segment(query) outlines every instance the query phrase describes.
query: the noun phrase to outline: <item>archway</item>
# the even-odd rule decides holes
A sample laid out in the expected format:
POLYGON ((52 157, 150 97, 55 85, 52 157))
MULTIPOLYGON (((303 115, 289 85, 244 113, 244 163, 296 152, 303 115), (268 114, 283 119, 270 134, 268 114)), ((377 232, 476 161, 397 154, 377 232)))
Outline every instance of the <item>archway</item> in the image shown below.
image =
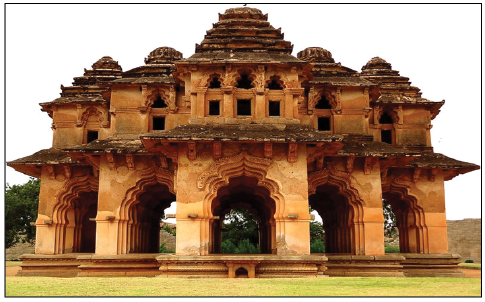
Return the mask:
POLYGON ((212 221, 210 228, 211 232, 210 239, 211 243, 209 253, 221 253, 222 233, 224 229, 223 221, 225 216, 233 209, 243 209, 252 214, 258 223, 258 242, 261 253, 271 253, 276 250, 275 241, 276 232, 274 215, 276 210, 276 202, 270 197, 270 193, 267 188, 258 185, 258 179, 254 177, 244 176, 235 177, 230 179, 227 185, 220 188, 217 192, 216 197, 212 200, 211 209, 213 216, 217 216, 221 219, 212 221))
POLYGON ((167 186, 159 183, 155 183, 144 187, 143 193, 139 195, 136 201, 131 204, 128 209, 129 220, 128 225, 128 242, 129 244, 128 253, 158 253, 160 245, 160 220, 163 218, 165 209, 169 208, 175 199, 175 195, 170 192, 167 186))
POLYGON ((427 247, 425 243, 426 229, 423 210, 410 200, 410 196, 407 198, 403 198, 400 193, 387 191, 389 192, 383 192, 383 198, 387 203, 391 205, 393 211, 396 218, 396 225, 399 235, 399 249, 401 253, 427 253, 427 247))

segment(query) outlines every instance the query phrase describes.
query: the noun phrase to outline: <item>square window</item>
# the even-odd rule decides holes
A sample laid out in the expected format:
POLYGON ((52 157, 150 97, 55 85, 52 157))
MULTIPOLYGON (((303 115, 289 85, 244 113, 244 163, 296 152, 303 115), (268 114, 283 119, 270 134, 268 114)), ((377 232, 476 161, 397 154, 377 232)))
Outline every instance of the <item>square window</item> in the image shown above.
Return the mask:
POLYGON ((330 121, 330 117, 318 117, 318 130, 321 131, 330 131, 331 129, 330 121))
POLYGON ((219 116, 220 114, 220 101, 209 101, 209 115, 212 116, 219 116))
POLYGON ((89 143, 98 139, 98 131, 87 131, 87 136, 86 143, 89 143))
POLYGON ((156 130, 165 130, 165 117, 153 117, 153 125, 152 123, 153 128, 151 129, 156 130))
POLYGON ((251 116, 251 100, 237 100, 237 115, 240 116, 251 116))
POLYGON ((268 108, 269 116, 280 116, 280 102, 278 101, 269 101, 268 106, 269 106, 268 108))
POLYGON ((381 130, 381 142, 388 143, 388 144, 392 144, 392 130, 381 130))

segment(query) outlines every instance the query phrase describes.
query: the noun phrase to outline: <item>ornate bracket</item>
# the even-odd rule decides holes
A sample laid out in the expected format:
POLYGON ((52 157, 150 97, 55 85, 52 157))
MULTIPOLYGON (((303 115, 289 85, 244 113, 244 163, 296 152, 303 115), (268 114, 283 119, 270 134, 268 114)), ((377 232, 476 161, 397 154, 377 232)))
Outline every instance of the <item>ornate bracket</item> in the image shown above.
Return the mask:
POLYGON ((187 148, 188 146, 187 155, 188 159, 192 161, 196 159, 196 143, 192 141, 193 142, 187 142, 187 148))
POLYGON ((116 169, 116 164, 114 156, 112 153, 106 153, 108 163, 110 167, 110 171, 111 169, 112 171, 116 169))
POLYGON ((371 174, 372 166, 372 157, 366 157, 365 160, 364 169, 364 173, 365 175, 369 175, 371 174))
POLYGON ((217 141, 213 143, 213 159, 214 161, 217 160, 222 157, 222 143, 219 141, 217 141))
POLYGON ((347 159, 346 168, 348 173, 352 173, 353 171, 354 162, 355 158, 355 155, 350 155, 352 156, 348 156, 347 159))
POLYGON ((415 183, 419 181, 420 176, 421 172, 421 168, 415 168, 414 171, 413 178, 413 182, 415 183))
POLYGON ((264 145, 264 156, 267 158, 271 158, 273 157, 272 150, 272 142, 265 142, 264 145))
POLYGON ((129 170, 131 171, 135 170, 134 159, 132 154, 126 154, 126 160, 129 170))
POLYGON ((297 160, 298 154, 297 150, 298 144, 295 142, 291 142, 289 143, 288 156, 288 162, 291 163, 295 163, 297 160))

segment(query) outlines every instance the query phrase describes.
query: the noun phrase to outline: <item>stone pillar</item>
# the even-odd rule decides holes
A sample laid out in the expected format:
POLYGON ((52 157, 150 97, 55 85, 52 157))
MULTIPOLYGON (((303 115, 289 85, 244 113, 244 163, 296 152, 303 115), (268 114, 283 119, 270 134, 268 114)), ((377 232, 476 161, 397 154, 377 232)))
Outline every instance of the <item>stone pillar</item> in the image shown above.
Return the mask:
POLYGON ((203 118, 205 115, 205 110, 206 104, 205 99, 205 95, 207 91, 208 88, 204 87, 198 87, 197 90, 197 118, 203 118))
POLYGON ((256 90, 255 105, 255 118, 258 119, 262 119, 266 117, 266 111, 267 105, 265 94, 265 90, 256 90))
POLYGON ((352 172, 351 184, 359 193, 359 195, 363 202, 362 212, 362 226, 358 225, 355 226, 356 230, 359 230, 359 235, 355 239, 359 246, 356 249, 356 255, 370 255, 384 255, 384 222, 382 200, 382 191, 380 169, 378 158, 368 157, 355 161, 353 174, 352 172))
POLYGON ((222 115, 225 117, 232 118, 235 116, 234 109, 234 96, 235 88, 232 86, 228 86, 220 88, 224 92, 223 107, 222 105, 223 109, 222 115))

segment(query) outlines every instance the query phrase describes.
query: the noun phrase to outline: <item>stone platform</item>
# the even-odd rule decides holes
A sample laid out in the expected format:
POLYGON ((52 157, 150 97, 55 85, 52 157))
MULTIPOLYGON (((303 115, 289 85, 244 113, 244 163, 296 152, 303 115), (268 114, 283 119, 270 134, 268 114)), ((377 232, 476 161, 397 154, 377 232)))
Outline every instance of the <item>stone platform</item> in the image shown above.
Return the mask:
POLYGON ((107 256, 91 254, 35 255, 27 254, 20 257, 23 262, 17 276, 83 277, 120 277, 135 276, 139 277, 190 278, 256 278, 333 277, 357 276, 366 277, 464 277, 458 266, 459 255, 451 254, 391 254, 376 256, 369 255, 363 256, 335 254, 318 254, 294 256, 286 256, 255 254, 222 254, 203 256, 184 256, 172 254, 130 254, 107 256))

